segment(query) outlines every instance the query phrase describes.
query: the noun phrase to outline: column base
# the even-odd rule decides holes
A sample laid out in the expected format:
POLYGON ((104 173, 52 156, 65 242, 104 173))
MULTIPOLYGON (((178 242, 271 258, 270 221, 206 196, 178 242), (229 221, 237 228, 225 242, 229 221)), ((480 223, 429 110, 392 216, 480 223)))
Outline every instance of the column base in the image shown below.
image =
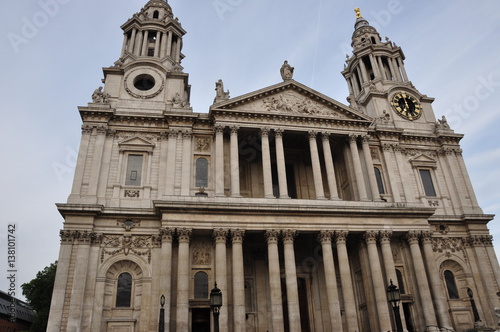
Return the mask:
POLYGON ((234 198, 241 198, 243 197, 239 194, 232 194, 231 197, 234 198))
POLYGON ((279 199, 292 199, 287 195, 282 195, 284 196, 280 196, 279 199))
POLYGON ((316 200, 328 200, 323 196, 319 196, 321 197, 317 197, 316 200))
POLYGON ((271 199, 275 199, 277 198, 273 195, 266 195, 265 198, 271 199))

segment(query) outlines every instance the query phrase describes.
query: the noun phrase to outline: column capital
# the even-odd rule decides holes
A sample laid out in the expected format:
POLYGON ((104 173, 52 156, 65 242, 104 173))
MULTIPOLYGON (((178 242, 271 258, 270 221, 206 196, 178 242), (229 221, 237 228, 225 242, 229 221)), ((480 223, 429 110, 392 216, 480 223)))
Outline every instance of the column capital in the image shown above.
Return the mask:
POLYGON ((180 228, 182 229, 177 229, 177 234, 179 243, 189 243, 192 235, 192 229, 188 228, 180 228))
POLYGON ((313 130, 309 130, 308 132, 308 136, 309 140, 315 140, 317 136, 318 132, 313 130))
POLYGON ((268 244, 275 243, 277 243, 280 232, 279 230, 274 230, 266 230, 265 234, 266 240, 268 244))
POLYGON ((368 135, 362 135, 363 144, 364 143, 369 143, 369 142, 371 138, 371 136, 367 134, 368 135))
POLYGON ((108 127, 106 126, 97 126, 96 128, 97 134, 102 135, 106 135, 108 130, 108 127))
POLYGON ((358 135, 356 134, 349 134, 348 136, 348 140, 350 144, 354 143, 358 143, 357 142, 358 135))
POLYGON ((225 243, 227 240, 227 238, 229 231, 230 230, 221 228, 219 229, 214 229, 213 232, 213 237, 216 243, 225 243))
POLYGON ((83 124, 81 128, 82 130, 82 134, 86 134, 88 135, 92 134, 93 130, 93 126, 92 125, 84 124, 84 126, 83 124))
POLYGON ((412 230, 407 233, 407 239, 410 245, 411 244, 418 244, 419 242, 420 236, 420 232, 412 230))
POLYGON ((171 242, 172 242, 174 233, 174 230, 167 227, 168 228, 160 228, 159 231, 159 236, 161 237, 162 241, 171 242))
POLYGON ((349 233, 348 231, 335 231, 335 240, 337 244, 346 244, 347 238, 347 237, 349 233))
POLYGON ((330 137, 331 134, 328 132, 323 132, 321 133, 322 135, 322 141, 329 141, 330 137))
POLYGON ((366 231, 363 237, 367 244, 375 243, 376 245, 378 233, 379 232, 372 230, 368 231, 366 231))
POLYGON ((333 231, 327 230, 321 230, 318 236, 319 241, 320 239, 321 244, 331 244, 331 240, 334 233, 333 231))
POLYGON ((177 138, 179 133, 179 130, 175 129, 171 129, 169 130, 168 131, 168 137, 169 139, 173 138, 177 138))
POLYGON ((231 229, 230 234, 231 232, 232 243, 242 243, 245 234, 245 230, 237 229, 231 229))
POLYGON ((289 229, 282 231, 282 238, 284 243, 293 243, 294 240, 298 233, 297 230, 289 229))
POLYGON ((284 132, 284 129, 280 128, 276 128, 274 129, 275 137, 282 137, 284 132))
POLYGON ((270 128, 266 127, 264 127, 260 129, 260 133, 261 137, 267 137, 269 136, 270 128))
POLYGON ((425 244, 431 244, 432 242, 432 234, 434 234, 430 231, 424 231, 421 233, 422 241, 425 244))
POLYGON ((237 135, 240 128, 240 126, 235 125, 231 125, 233 126, 230 126, 230 130, 231 134, 235 134, 237 135))
POLYGON ((221 124, 217 124, 219 123, 215 124, 213 130, 214 128, 214 133, 217 134, 222 134, 224 133, 225 125, 221 124))
POLYGON ((385 243, 390 244, 392 235, 393 235, 393 231, 389 230, 385 230, 380 232, 380 241, 381 243, 385 243))

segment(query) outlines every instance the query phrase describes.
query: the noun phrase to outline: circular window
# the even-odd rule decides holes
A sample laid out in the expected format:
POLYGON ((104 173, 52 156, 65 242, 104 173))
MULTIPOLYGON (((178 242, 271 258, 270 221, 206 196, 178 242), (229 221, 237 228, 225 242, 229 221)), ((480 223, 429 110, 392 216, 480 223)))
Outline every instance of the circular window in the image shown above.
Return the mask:
POLYGON ((134 86, 139 90, 143 91, 147 91, 153 88, 155 84, 155 80, 151 75, 147 74, 142 74, 137 76, 134 80, 134 86))
POLYGON ((128 93, 134 97, 144 99, 152 98, 156 96, 163 90, 164 86, 164 79, 162 73, 152 68, 137 68, 126 74, 124 84, 125 82, 125 88, 128 93))

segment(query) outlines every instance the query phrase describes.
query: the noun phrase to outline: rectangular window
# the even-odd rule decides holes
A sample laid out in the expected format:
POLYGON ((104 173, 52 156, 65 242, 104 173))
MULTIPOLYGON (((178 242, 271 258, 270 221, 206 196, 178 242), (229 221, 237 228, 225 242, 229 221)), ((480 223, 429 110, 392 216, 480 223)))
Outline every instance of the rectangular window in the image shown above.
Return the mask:
POLYGON ((128 157, 127 170, 126 174, 125 185, 130 186, 141 186, 141 179, 143 163, 143 155, 139 155, 129 154, 128 157))
POLYGON ((432 197, 436 197, 436 193, 434 185, 432 180, 431 173, 429 169, 421 169, 419 170, 424 190, 426 196, 432 197))

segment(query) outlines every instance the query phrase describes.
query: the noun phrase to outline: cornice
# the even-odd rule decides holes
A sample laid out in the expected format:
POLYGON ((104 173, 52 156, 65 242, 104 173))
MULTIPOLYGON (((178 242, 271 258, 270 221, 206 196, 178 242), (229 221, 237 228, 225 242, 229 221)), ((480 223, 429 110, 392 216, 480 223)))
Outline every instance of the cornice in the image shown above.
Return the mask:
POLYGON ((412 205, 405 203, 367 202, 339 202, 339 201, 323 203, 321 201, 309 200, 303 200, 303 202, 298 202, 301 200, 295 200, 289 204, 276 200, 256 199, 252 199, 253 202, 242 203, 241 199, 221 199, 213 198, 209 199, 205 198, 202 200, 194 198, 191 200, 167 201, 157 200, 153 201, 155 208, 159 213, 176 212, 194 214, 202 214, 207 215, 212 214, 261 215, 298 216, 296 215, 313 216, 344 217, 352 217, 356 216, 360 217, 379 218, 411 218, 427 219, 435 212, 434 208, 425 207, 421 205, 412 205))

